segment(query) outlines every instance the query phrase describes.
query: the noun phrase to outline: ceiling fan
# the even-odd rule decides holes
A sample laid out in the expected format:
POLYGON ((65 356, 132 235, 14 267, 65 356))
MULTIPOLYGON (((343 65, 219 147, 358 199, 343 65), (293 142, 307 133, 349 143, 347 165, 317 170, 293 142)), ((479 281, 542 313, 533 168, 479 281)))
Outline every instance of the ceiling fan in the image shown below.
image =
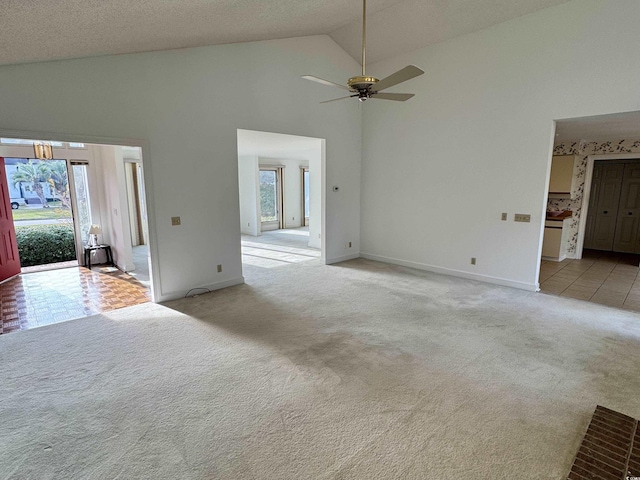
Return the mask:
POLYGON ((310 75, 303 75, 302 78, 326 85, 333 86, 349 91, 351 95, 326 101, 319 103, 326 103, 344 99, 357 97, 360 102, 363 102, 370 98, 398 101, 405 101, 413 97, 415 94, 397 93, 381 93, 381 91, 426 73, 415 65, 410 65, 392 74, 381 80, 371 76, 366 75, 366 0, 363 0, 363 18, 362 41, 362 75, 349 78, 346 86, 310 75))

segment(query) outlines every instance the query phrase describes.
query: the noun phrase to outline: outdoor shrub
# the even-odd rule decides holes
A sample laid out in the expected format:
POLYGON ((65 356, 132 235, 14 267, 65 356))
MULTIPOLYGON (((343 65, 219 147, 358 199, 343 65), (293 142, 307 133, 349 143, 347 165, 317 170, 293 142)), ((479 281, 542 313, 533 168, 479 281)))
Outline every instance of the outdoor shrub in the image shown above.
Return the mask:
POLYGON ((69 224, 52 224, 48 225, 17 226, 15 229, 21 265, 23 267, 74 260, 78 257, 76 257, 73 226, 69 224))

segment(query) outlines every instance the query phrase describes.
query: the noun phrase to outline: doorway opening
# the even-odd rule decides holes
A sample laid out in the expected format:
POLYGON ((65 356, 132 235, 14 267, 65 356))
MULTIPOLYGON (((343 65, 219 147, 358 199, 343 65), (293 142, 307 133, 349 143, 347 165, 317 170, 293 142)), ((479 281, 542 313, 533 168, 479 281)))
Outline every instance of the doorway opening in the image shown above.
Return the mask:
POLYGON ((268 268, 318 259, 324 260, 324 216, 323 209, 324 197, 322 189, 324 172, 324 139, 238 129, 238 172, 240 215, 242 240, 243 264, 268 268))
POLYGON ((539 277, 541 291, 640 311, 640 230, 636 205, 640 205, 640 177, 640 139, 640 112, 627 112, 617 114, 561 120, 556 122, 556 127, 539 277))
MULTIPOLYGON (((9 192, 13 222, 16 234, 22 273, 26 272, 77 265, 77 237, 81 230, 78 216, 73 215, 73 210, 79 211, 85 208, 77 203, 85 199, 76 195, 71 183, 73 179, 73 171, 68 161, 63 159, 41 160, 30 158, 14 158, 4 157, 5 181, 9 192)), ((83 184, 79 179, 78 184, 83 184)))
POLYGON ((34 140, 2 137, 0 141, 0 157, 4 158, 0 190, 5 191, 11 224, 2 235, 14 239, 16 270, 2 272, 1 285, 3 303, 16 303, 16 318, 3 317, 0 323, 0 332, 19 330, 93 314, 150 301, 152 284, 149 272, 148 233, 141 148, 113 145, 51 141, 54 160, 39 160, 34 158, 34 140), (134 260, 134 248, 141 245, 145 248, 143 255, 134 260), (37 308, 56 309, 56 315, 48 315, 37 308))

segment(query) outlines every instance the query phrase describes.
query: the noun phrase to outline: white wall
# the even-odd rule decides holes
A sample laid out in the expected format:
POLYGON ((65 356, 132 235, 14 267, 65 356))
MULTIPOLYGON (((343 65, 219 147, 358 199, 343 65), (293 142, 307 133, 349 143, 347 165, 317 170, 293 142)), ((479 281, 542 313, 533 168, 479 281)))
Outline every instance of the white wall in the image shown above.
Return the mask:
POLYGON ((111 245, 114 261, 121 270, 128 271, 135 269, 133 261, 129 206, 127 196, 123 154, 123 147, 100 145, 91 147, 97 150, 96 159, 101 175, 103 197, 100 202, 103 213, 102 217, 105 221, 101 225, 103 232, 101 242, 111 245))
POLYGON ((241 269, 236 136, 238 128, 295 134, 326 139, 327 159, 326 170, 327 184, 342 183, 341 195, 327 195, 326 261, 345 255, 340 236, 353 237, 355 253, 359 247, 360 169, 361 148, 360 111, 356 101, 319 105, 335 93, 330 88, 311 84, 299 77, 304 74, 314 74, 341 82, 359 70, 357 64, 326 35, 273 41, 249 43, 0 67, 0 96, 4 102, 0 114, 0 134, 13 131, 29 137, 142 146, 148 202, 154 297, 158 301, 180 297, 193 287, 217 288, 242 281, 241 269), (182 226, 171 226, 171 216, 181 216, 182 226), (223 273, 216 273, 216 264, 223 264, 223 273))
POLYGON ((418 95, 405 103, 370 101, 364 104, 362 178, 361 251, 368 257, 525 288, 536 289, 538 266, 554 128, 552 120, 640 109, 640 37, 637 26, 640 4, 637 0, 574 0, 472 34, 369 67, 369 72, 381 78, 412 62, 426 71, 425 75, 390 90, 413 92, 418 95), (514 223, 514 213, 532 214, 532 223, 514 223), (509 212, 508 222, 501 222, 501 212, 509 212), (477 257, 477 266, 470 266, 470 257, 477 257))
POLYGON ((259 180, 258 157, 250 154, 245 156, 238 156, 238 170, 239 192, 241 233, 256 236, 260 235, 260 230, 259 185, 259 180))
MULTIPOLYGON (((309 191, 310 195, 309 206, 309 240, 308 245, 311 247, 321 249, 322 245, 322 236, 323 228, 321 211, 324 207, 320 193, 327 183, 323 175, 322 152, 323 145, 321 141, 320 148, 310 153, 309 160, 309 191)), ((337 232, 336 240, 341 247, 343 243, 340 241, 341 235, 337 232)), ((334 194, 330 190, 326 190, 326 196, 334 194)), ((341 257, 352 253, 343 251, 341 257)), ((325 216, 327 224, 333 220, 325 216)), ((327 197, 327 204, 329 200, 327 197)))

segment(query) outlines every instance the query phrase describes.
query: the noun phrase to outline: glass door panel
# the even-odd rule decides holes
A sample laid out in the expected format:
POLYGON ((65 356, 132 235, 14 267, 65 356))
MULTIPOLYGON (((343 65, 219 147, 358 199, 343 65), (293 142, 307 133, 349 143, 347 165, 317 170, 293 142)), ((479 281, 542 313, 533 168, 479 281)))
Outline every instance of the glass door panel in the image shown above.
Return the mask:
POLYGON ((88 164, 86 161, 74 161, 70 161, 70 187, 76 237, 76 250, 78 253, 78 259, 84 259, 84 247, 90 243, 90 239, 89 230, 93 222, 91 210, 88 164))
POLYGON ((91 212, 88 185, 87 164, 73 164, 72 169, 74 188, 75 208, 77 228, 77 234, 82 244, 87 244, 89 240, 89 236, 88 232, 91 226, 91 212))
POLYGON ((262 231, 273 230, 280 228, 280 198, 279 175, 278 169, 260 169, 260 195, 261 217, 261 227, 262 231))

